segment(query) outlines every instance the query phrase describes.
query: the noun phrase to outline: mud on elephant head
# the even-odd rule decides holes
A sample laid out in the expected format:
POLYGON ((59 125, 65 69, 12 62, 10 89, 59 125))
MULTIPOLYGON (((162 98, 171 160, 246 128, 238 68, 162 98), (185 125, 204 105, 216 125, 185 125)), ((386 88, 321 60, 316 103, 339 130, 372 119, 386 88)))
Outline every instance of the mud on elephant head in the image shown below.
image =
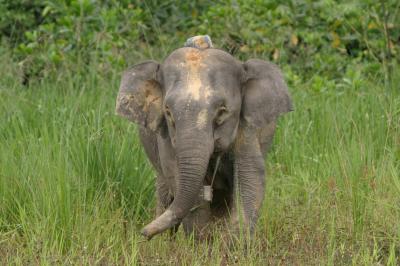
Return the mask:
MULTIPOLYGON (((292 106, 286 85, 277 66, 266 61, 256 59, 240 62, 228 53, 218 49, 199 49, 185 46, 174 51, 161 63, 154 61, 147 61, 136 65, 124 72, 121 83, 116 105, 117 113, 144 128, 160 136, 168 136, 175 151, 178 168, 177 186, 173 201, 165 211, 141 232, 148 238, 178 224, 188 213, 193 206, 195 198, 201 188, 211 155, 216 152, 222 153, 234 150, 242 154, 251 153, 262 156, 262 152, 259 144, 241 145, 240 136, 247 132, 255 132, 247 136, 257 138, 260 131, 282 114, 292 110, 292 106)), ((263 167, 263 158, 259 159, 263 167)))

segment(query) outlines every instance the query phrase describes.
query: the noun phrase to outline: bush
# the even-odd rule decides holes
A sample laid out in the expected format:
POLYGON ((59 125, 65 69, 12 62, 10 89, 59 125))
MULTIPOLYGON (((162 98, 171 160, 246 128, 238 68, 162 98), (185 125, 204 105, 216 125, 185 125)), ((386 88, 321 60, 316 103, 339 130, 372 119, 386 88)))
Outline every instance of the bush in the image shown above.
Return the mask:
POLYGON ((363 61, 384 64, 389 70, 391 58, 399 54, 400 44, 400 26, 398 12, 391 12, 399 9, 398 1, 333 1, 329 0, 311 1, 262 1, 256 0, 183 2, 154 0, 148 1, 82 0, 32 1, 1 1, 0 9, 4 15, 0 19, 0 31, 4 41, 13 47, 15 58, 23 68, 25 84, 32 77, 46 76, 66 65, 80 65, 75 69, 85 71, 85 67, 96 65, 103 71, 112 68, 124 66, 138 58, 151 57, 159 58, 183 43, 186 38, 199 34, 209 34, 216 45, 243 59, 253 55, 261 56, 282 64, 292 64, 294 72, 301 73, 304 78, 309 78, 316 73, 324 73, 331 78, 340 78, 346 71, 347 65, 363 61))

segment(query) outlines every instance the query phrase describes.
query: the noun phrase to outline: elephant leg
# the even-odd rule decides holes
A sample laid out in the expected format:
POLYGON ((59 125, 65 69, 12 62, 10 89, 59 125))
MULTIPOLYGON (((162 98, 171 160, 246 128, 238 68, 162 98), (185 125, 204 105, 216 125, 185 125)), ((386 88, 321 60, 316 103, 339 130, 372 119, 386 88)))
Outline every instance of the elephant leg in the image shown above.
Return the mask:
MULTIPOLYGON (((156 193, 157 197, 156 216, 159 217, 167 209, 172 202, 173 201, 173 197, 167 182, 166 178, 159 174, 156 178, 156 193)), ((178 229, 180 224, 177 225, 170 229, 170 235, 173 239, 178 229)))
POLYGON ((200 195, 194 206, 186 217, 182 221, 183 227, 186 235, 193 234, 196 239, 206 239, 208 236, 207 231, 208 233, 207 227, 211 219, 211 214, 210 203, 206 201, 200 195))
POLYGON ((156 180, 156 194, 157 198, 156 215, 157 217, 161 215, 168 207, 171 203, 173 199, 173 198, 170 192, 169 186, 168 186, 165 178, 161 175, 157 175, 156 180))
POLYGON ((241 130, 237 143, 235 143, 234 181, 233 196, 233 204, 231 217, 234 231, 248 233, 252 234, 258 217, 258 213, 261 207, 263 201, 265 190, 265 173, 264 158, 261 146, 256 133, 254 129, 245 128, 241 130))
MULTIPOLYGON (((173 194, 171 191, 171 187, 168 185, 171 181, 166 178, 162 173, 162 169, 161 164, 159 157, 159 150, 157 140, 157 135, 151 131, 144 128, 139 128, 139 136, 143 145, 145 151, 151 163, 158 173, 156 177, 156 193, 157 201, 156 212, 156 216, 159 217, 169 206, 173 200, 173 194)), ((172 238, 179 228, 179 224, 170 229, 170 234, 172 238)))

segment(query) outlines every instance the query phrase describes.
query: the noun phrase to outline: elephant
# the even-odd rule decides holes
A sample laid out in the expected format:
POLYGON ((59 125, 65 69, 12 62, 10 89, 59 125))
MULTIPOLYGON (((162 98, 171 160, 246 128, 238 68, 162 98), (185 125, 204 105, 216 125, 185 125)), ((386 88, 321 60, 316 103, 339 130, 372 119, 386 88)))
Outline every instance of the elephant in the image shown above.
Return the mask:
POLYGON ((233 232, 239 232, 243 228, 253 234, 265 191, 265 170, 264 159, 273 139, 278 117, 283 114, 292 111, 292 101, 280 69, 273 63, 259 59, 252 59, 242 62, 223 50, 214 48, 202 49, 194 47, 180 47, 168 55, 162 63, 151 60, 135 65, 123 73, 116 102, 116 113, 121 116, 139 125, 139 136, 145 152, 156 172, 156 218, 142 229, 141 234, 149 240, 154 236, 170 229, 175 232, 181 223, 186 234, 203 235, 210 223, 223 220, 233 232))

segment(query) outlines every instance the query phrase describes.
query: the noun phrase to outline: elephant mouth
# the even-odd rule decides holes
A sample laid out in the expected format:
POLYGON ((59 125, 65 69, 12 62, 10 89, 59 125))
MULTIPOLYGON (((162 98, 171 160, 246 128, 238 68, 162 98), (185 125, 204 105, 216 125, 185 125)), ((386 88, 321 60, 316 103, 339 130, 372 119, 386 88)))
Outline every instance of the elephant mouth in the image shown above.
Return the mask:
POLYGON ((201 193, 204 200, 209 202, 212 215, 215 217, 222 217, 227 214, 232 206, 233 200, 232 196, 233 186, 233 178, 234 174, 233 161, 233 156, 227 153, 214 152, 211 156, 209 162, 206 175, 204 181, 204 186, 201 193))
POLYGON ((230 189, 233 185, 233 161, 232 156, 228 153, 223 153, 216 151, 214 151, 210 158, 206 174, 204 181, 204 186, 212 186, 213 190, 230 189))

